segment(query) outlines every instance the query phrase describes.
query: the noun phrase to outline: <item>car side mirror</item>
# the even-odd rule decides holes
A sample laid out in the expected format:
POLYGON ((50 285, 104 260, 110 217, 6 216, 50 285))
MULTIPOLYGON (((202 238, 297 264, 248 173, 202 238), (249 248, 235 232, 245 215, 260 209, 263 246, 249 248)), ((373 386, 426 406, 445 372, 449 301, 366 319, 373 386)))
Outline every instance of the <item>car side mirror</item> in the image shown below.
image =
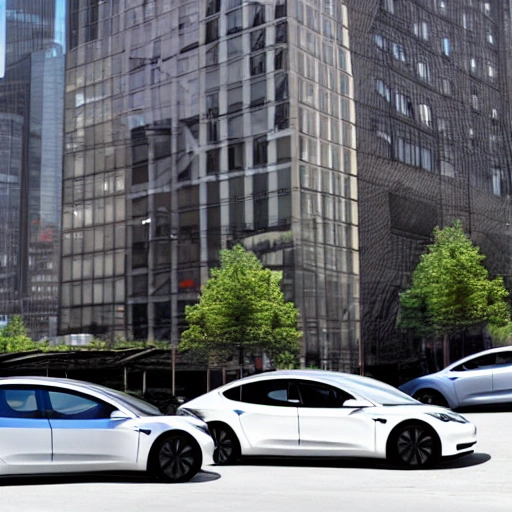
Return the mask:
POLYGON ((119 410, 115 410, 111 413, 110 418, 112 420, 124 420, 131 419, 131 417, 125 413, 119 410))
POLYGON ((363 399, 348 399, 343 403, 343 407, 354 408, 360 408, 369 407, 373 406, 373 404, 363 399))

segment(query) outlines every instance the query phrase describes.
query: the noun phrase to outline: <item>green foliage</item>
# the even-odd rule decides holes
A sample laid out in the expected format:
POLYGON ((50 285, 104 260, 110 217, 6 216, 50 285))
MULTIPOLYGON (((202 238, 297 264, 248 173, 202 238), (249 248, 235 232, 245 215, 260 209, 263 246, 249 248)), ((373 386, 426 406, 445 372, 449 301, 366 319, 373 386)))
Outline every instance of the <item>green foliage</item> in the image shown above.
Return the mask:
POLYGON ((21 316, 16 315, 11 318, 8 323, 0 332, 0 352, 17 352, 37 349, 37 346, 28 336, 21 316))
POLYGON ((191 350, 204 356, 221 360, 231 355, 237 355, 241 349, 246 355, 260 353, 264 351, 274 360, 279 354, 288 353, 296 357, 299 351, 299 340, 302 335, 297 329, 297 318, 298 312, 293 303, 285 301, 283 293, 279 285, 282 277, 281 273, 265 269, 254 254, 245 250, 240 244, 231 249, 220 251, 221 266, 211 270, 211 277, 203 287, 199 304, 187 306, 185 311, 188 328, 182 335, 179 349, 183 351, 191 350))
POLYGON ((104 341, 99 339, 93 339, 86 347, 90 350, 106 350, 107 348, 107 342, 104 341))
POLYGON ((286 352, 282 352, 276 356, 274 360, 274 364, 277 370, 298 369, 300 366, 298 355, 295 353, 286 352))
POLYGON ((507 346, 512 345, 512 322, 509 321, 505 326, 489 325, 488 327, 488 331, 491 337, 493 346, 507 346))
POLYGON ((510 320, 510 312, 506 300, 508 293, 503 284, 503 278, 489 279, 488 272, 482 263, 485 257, 464 233, 460 221, 456 221, 453 225, 442 229, 434 228, 434 241, 421 257, 421 261, 413 273, 411 287, 400 295, 401 309, 399 323, 400 328, 410 329, 421 336, 435 335, 452 333, 471 326, 504 325, 510 320))

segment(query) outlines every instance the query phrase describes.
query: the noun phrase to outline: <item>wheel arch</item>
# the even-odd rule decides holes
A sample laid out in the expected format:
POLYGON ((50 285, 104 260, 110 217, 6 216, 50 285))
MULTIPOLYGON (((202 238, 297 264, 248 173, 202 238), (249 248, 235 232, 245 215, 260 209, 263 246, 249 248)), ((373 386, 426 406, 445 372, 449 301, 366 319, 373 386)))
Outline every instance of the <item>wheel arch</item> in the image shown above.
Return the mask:
POLYGON ((450 405, 449 401, 446 396, 446 394, 439 390, 426 384, 426 385, 420 387, 414 392, 413 397, 417 396, 421 393, 427 391, 440 396, 448 405, 450 405))
POLYGON ((211 420, 213 421, 208 421, 207 424, 210 428, 211 425, 220 425, 230 430, 233 434, 235 440, 238 446, 238 452, 241 456, 242 454, 242 444, 240 441, 239 435, 237 433, 229 424, 224 421, 220 420, 211 420))

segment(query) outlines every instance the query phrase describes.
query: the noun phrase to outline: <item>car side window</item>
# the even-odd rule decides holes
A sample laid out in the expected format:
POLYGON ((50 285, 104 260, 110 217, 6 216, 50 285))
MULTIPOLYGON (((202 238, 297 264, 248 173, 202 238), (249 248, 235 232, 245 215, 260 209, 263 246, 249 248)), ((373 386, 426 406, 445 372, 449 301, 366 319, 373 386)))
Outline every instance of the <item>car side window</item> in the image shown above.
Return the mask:
POLYGON ((271 406, 297 406, 297 404, 288 402, 288 391, 289 381, 286 379, 272 379, 249 384, 244 384, 242 387, 242 392, 241 399, 243 402, 271 406))
POLYGON ((455 371, 464 371, 473 370, 488 369, 494 367, 496 364, 496 354, 486 354, 486 355, 473 358, 459 365, 452 370, 455 371))
POLYGON ((508 366, 512 365, 512 351, 506 351, 504 352, 500 352, 496 353, 496 366, 508 366))
POLYGON ((337 388, 324 384, 308 381, 301 381, 297 383, 301 398, 301 403, 303 407, 314 408, 341 408, 346 400, 355 398, 353 396, 346 392, 337 388))
POLYGON ((234 401, 241 401, 241 392, 242 386, 237 386, 232 388, 231 388, 223 392, 223 395, 227 398, 234 401))
POLYGON ((103 402, 92 397, 86 397, 82 395, 67 392, 48 390, 48 403, 47 414, 52 419, 103 419, 110 418, 111 413, 116 409, 111 405, 103 402))
POLYGON ((9 387, 5 386, 0 388, 0 417, 9 418, 41 418, 42 416, 37 404, 36 389, 9 387))

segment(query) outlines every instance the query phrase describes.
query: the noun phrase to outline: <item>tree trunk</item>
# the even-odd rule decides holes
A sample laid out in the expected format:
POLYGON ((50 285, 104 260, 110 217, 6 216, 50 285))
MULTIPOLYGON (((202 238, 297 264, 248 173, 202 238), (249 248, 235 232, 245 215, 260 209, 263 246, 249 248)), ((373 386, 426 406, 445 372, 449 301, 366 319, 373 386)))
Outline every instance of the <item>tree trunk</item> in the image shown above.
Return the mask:
POLYGON ((450 344, 449 335, 445 333, 443 337, 443 367, 446 368, 450 363, 450 344))
POLYGON ((239 350, 239 358, 240 374, 240 378, 243 378, 244 374, 244 358, 243 345, 240 345, 239 350))

